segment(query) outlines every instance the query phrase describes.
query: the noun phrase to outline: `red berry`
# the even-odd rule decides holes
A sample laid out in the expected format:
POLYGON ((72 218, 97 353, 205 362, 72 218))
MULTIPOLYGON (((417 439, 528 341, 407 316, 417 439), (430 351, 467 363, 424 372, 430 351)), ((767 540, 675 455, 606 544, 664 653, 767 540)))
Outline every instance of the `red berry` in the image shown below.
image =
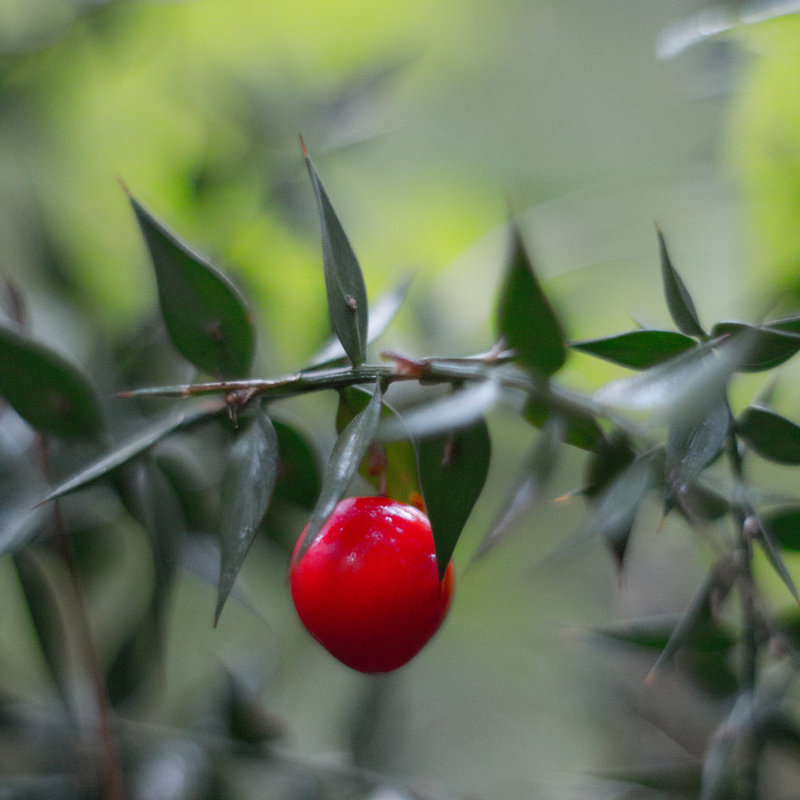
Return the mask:
POLYGON ((301 620, 310 633, 335 657, 351 668, 368 673, 388 672, 402 666, 415 656, 439 628, 447 613, 453 589, 453 564, 449 562, 443 580, 439 580, 430 524, 426 515, 415 507, 380 497, 347 498, 338 504, 302 558, 298 558, 300 538, 293 553, 290 570, 290 584, 293 601, 301 620))

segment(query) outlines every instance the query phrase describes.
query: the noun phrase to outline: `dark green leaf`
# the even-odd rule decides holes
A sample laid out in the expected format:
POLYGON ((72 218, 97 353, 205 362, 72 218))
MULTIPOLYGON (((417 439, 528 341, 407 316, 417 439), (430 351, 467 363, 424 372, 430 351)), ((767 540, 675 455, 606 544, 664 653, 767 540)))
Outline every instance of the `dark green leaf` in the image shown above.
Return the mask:
POLYGON ((39 431, 66 437, 97 439, 103 432, 104 424, 99 402, 89 381, 76 367, 48 348, 21 336, 0 325, 0 392, 19 415, 39 431))
POLYGON ((227 705, 226 712, 228 731, 233 739, 251 745, 276 740, 285 734, 285 726, 281 720, 267 711, 257 693, 251 690, 238 678, 230 672, 227 672, 227 705))
POLYGON ((168 333, 178 351, 197 368, 218 379, 245 377, 251 366, 255 344, 255 330, 251 315, 241 294, 226 275, 192 249, 131 197, 131 202, 154 265, 161 311, 168 333))
MULTIPOLYGON (((413 441, 409 437, 386 442, 372 441, 359 468, 360 473, 379 493, 405 503, 410 503, 421 493, 417 473, 417 457, 413 441)), ((337 431, 341 432, 357 413, 363 410, 369 402, 370 394, 358 387, 348 387, 341 391, 336 420, 337 431)), ((402 419, 393 408, 384 402, 382 407, 381 420, 393 419, 399 425, 403 424, 402 419)))
POLYGON ((573 342, 570 347, 620 365, 635 369, 646 369, 669 359, 692 348, 697 343, 694 339, 679 332, 647 329, 641 329, 603 338, 573 342))
POLYGON ((800 552, 800 505, 790 505, 774 509, 762 515, 761 519, 762 527, 769 531, 770 537, 781 547, 790 551, 800 552))
POLYGON ((308 510, 312 509, 319 495, 321 483, 320 471, 315 452, 305 436, 294 427, 276 420, 273 423, 277 436, 279 456, 275 495, 308 510))
POLYGON ((702 404, 695 405, 688 413, 683 413, 670 419, 666 445, 667 476, 666 481, 666 511, 674 506, 676 497, 684 491, 717 456, 724 445, 731 423, 731 416, 726 398, 709 395, 702 404))
POLYGON ((608 487, 593 501, 593 510, 581 527, 580 538, 590 535, 602 537, 611 549, 620 567, 622 566, 628 542, 640 504, 653 484, 655 471, 654 457, 650 454, 640 457, 623 470, 608 487))
POLYGON ((484 555, 501 541, 510 531, 531 509, 540 498, 542 491, 554 469, 564 434, 564 422, 554 413, 548 420, 526 457, 513 490, 503 505, 499 514, 473 556, 474 560, 484 555))
POLYGON ((488 472, 491 450, 490 438, 485 421, 481 419, 469 427, 451 433, 423 439, 418 444, 419 475, 425 504, 433 532, 439 575, 443 576, 464 526, 481 492, 488 472))
POLYGON ((146 451, 169 434, 180 429, 185 429, 218 415, 226 409, 225 403, 212 403, 193 410, 183 410, 157 422, 142 432, 113 447, 111 451, 82 469, 52 489, 42 502, 46 502, 75 491, 107 475, 146 451))
POLYGON ((64 702, 68 704, 70 694, 66 664, 66 651, 67 643, 62 619, 59 613, 59 598, 38 557, 29 549, 23 549, 13 554, 12 559, 41 650, 50 675, 64 702))
POLYGON ((727 800, 732 796, 732 792, 740 766, 737 756, 741 744, 749 734, 748 730, 754 718, 753 693, 749 690, 744 690, 739 695, 729 715, 711 737, 704 758, 699 800, 727 800))
POLYGON ((420 406, 403 413, 402 420, 389 418, 381 423, 378 433, 379 439, 386 441, 411 437, 420 438, 437 435, 471 425, 497 404, 501 396, 501 386, 497 380, 489 379, 457 391, 425 405, 420 406))
POLYGON ((223 478, 220 514, 221 560, 217 602, 214 624, 216 625, 223 607, 272 498, 277 472, 279 452, 277 434, 266 412, 260 409, 244 432, 240 433, 229 455, 223 478))
POLYGON ((382 394, 380 384, 376 384, 372 397, 363 411, 356 415, 338 437, 325 470, 320 494, 303 535, 303 539, 298 552, 298 560, 304 554, 347 489, 376 432, 380 418, 382 404, 381 399, 382 394))
POLYGON ((736 427, 739 434, 751 448, 765 458, 779 463, 795 465, 800 464, 800 426, 766 408, 759 406, 749 406, 738 419, 736 427))
POLYGON ((536 397, 531 397, 524 410, 524 418, 537 428, 541 428, 550 417, 552 413, 557 413, 562 419, 565 426, 564 442, 568 444, 586 450, 592 450, 604 437, 603 430, 595 419, 589 415, 570 410, 565 410, 558 406, 549 406, 543 399, 536 397))
POLYGON ((351 245, 314 167, 304 148, 305 159, 317 203, 321 227, 323 263, 329 313, 333 330, 338 337, 344 350, 355 367, 365 363, 368 325, 368 310, 366 290, 360 266, 351 245))
POLYGON ((751 372, 762 371, 771 369, 787 360, 800 350, 800 334, 771 329, 767 326, 757 326, 736 322, 722 322, 714 326, 712 330, 712 336, 719 337, 724 335, 748 337, 749 347, 739 369, 744 372, 751 372))
POLYGON ((691 764, 687 765, 671 765, 648 767, 638 769, 608 770, 593 774, 598 778, 616 783, 624 783, 642 787, 662 793, 666 796, 683 797, 690 793, 694 796, 700 787, 701 781, 700 769, 691 764))
POLYGON ((163 646, 161 633, 150 608, 148 611, 125 636, 107 672, 106 682, 109 701, 115 708, 132 698, 157 671, 158 657, 163 646))
POLYGON ((671 262, 663 235, 660 230, 657 230, 664 294, 671 317, 680 331, 690 336, 704 336, 704 332, 699 320, 693 301, 683 281, 671 262))
POLYGON ((732 556, 725 556, 716 563, 676 624, 658 659, 651 670, 647 680, 653 680, 660 669, 670 662, 680 650, 689 646, 697 638, 702 627, 706 625, 711 618, 714 603, 721 602, 730 590, 738 575, 738 570, 735 560, 732 556))
POLYGON ((764 549, 774 569, 796 602, 800 603, 800 599, 793 579, 781 555, 776 538, 771 529, 762 520, 752 515, 745 524, 753 522, 756 528, 754 532, 764 549))
POLYGON ((530 370, 546 377, 558 371, 566 360, 566 346, 561 326, 539 283, 517 227, 512 225, 511 233, 512 241, 504 282, 500 291, 497 318, 498 333, 505 338, 506 345, 515 352, 517 363, 530 370))
MULTIPOLYGON (((412 280, 407 279, 373 303, 369 310, 369 315, 367 337, 367 344, 372 343, 386 330, 405 299, 412 280)), ((338 338, 334 338, 311 360, 310 367, 318 367, 324 364, 343 358, 346 354, 338 338)))
POLYGON ((604 489, 634 461, 636 455, 627 437, 622 434, 614 434, 607 438, 598 440, 588 461, 584 493, 589 497, 594 497, 604 489))

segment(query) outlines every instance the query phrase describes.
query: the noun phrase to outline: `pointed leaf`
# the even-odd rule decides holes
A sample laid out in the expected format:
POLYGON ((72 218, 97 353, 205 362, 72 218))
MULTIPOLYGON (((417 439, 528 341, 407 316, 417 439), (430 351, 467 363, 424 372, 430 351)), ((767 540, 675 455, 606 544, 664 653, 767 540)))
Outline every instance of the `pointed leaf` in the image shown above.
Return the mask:
POLYGON ((761 519, 762 527, 769 531, 771 537, 781 548, 795 552, 800 552, 800 505, 790 505, 774 509, 762 515, 761 519))
MULTIPOLYGON (((406 279, 389 292, 383 295, 370 306, 369 313, 367 340, 368 345, 381 336, 386 330, 404 301, 411 283, 411 279, 406 279)), ((311 361, 308 367, 317 367, 347 356, 338 338, 333 338, 311 361)))
POLYGON ((717 337, 725 335, 747 335, 750 341, 750 346, 739 368, 741 372, 757 372, 771 369, 789 359, 800 350, 800 337, 798 333, 779 330, 766 326, 757 326, 736 322, 722 322, 715 325, 712 330, 712 336, 717 337))
POLYGON ((697 343, 694 339, 679 332, 645 329, 640 329, 598 339, 571 342, 571 347, 617 364, 634 369, 646 369, 669 359, 692 348, 697 343))
POLYGON ((694 406, 689 413, 683 413, 674 417, 670 421, 666 445, 667 472, 666 487, 667 510, 672 507, 675 497, 683 492, 717 456, 721 450, 727 437, 731 422, 731 415, 726 398, 710 395, 702 403, 694 406))
POLYGON ((679 619, 659 657, 651 669, 648 680, 652 681, 660 669, 673 659, 677 652, 690 644, 697 635, 700 628, 706 624, 712 616, 712 604, 721 601, 728 594, 738 575, 738 569, 734 557, 729 555, 720 559, 713 567, 696 594, 679 619))
POLYGON ((169 434, 180 429, 185 429, 211 418, 226 410, 225 403, 212 403, 195 410, 183 410, 155 423, 143 431, 116 445, 112 450, 88 465, 52 489, 42 502, 46 502, 80 489, 112 472, 146 451, 169 434))
POLYGON ((739 418, 736 425, 737 431, 747 444, 763 457, 779 463, 794 465, 800 464, 800 426, 767 408, 755 405, 747 408, 739 418))
MULTIPOLYGON (((419 482, 417 472, 417 458, 414 444, 409 435, 406 439, 397 439, 387 442, 374 441, 370 445, 366 455, 359 467, 359 472, 378 492, 401 502, 410 503, 420 494, 419 482)), ((336 420, 337 431, 341 432, 357 413, 363 410, 369 402, 370 395, 360 387, 348 387, 341 391, 336 420)), ((384 402, 381 413, 381 420, 392 420, 399 425, 403 424, 402 419, 393 408, 384 402)))
POLYGON ((308 510, 312 509, 320 492, 321 480, 320 471, 315 452, 305 435, 287 423, 274 420, 273 425, 277 434, 279 455, 277 476, 274 495, 308 510))
POLYGON ((561 326, 539 283, 517 227, 512 225, 512 241, 504 282, 501 288, 497 314, 498 333, 503 336, 508 347, 515 351, 516 359, 520 365, 540 375, 549 376, 558 371, 566 360, 566 346, 561 326))
POLYGON ((62 618, 58 612, 59 602, 57 593, 41 563, 32 550, 24 548, 13 555, 12 560, 44 659, 51 677, 64 702, 68 704, 70 693, 65 663, 67 642, 62 618))
POLYGON ((684 283, 672 264, 667 249, 665 240, 661 231, 657 230, 664 294, 671 317, 680 331, 690 336, 705 336, 704 332, 699 320, 693 301, 684 283))
POLYGON ((471 425, 497 404, 501 397, 501 386, 497 380, 489 379, 457 391, 440 399, 405 412, 401 420, 389 418, 381 423, 378 433, 379 438, 384 441, 409 437, 421 438, 436 435, 471 425))
POLYGON ((488 472, 491 450, 490 438, 485 421, 481 419, 469 427, 447 434, 423 439, 418 444, 419 475, 426 509, 431 523, 440 578, 443 576, 464 526, 482 490, 488 472))
POLYGON ((254 419, 236 440, 228 458, 223 478, 220 514, 221 558, 217 605, 214 625, 218 620, 222 609, 271 500, 277 475, 278 455, 278 441, 276 432, 266 412, 259 409, 254 419))
POLYGON ((0 325, 0 392, 19 415, 37 430, 66 437, 97 439, 103 432, 104 424, 99 402, 89 381, 79 369, 48 348, 19 335, 0 325))
POLYGON ((304 155, 317 203, 321 227, 323 262, 327 298, 332 327, 354 367, 365 363, 368 325, 368 310, 366 290, 360 266, 351 245, 314 167, 304 148, 304 155))
POLYGON ((255 330, 251 315, 241 294, 228 277, 169 230, 135 199, 129 197, 149 251, 155 271, 161 310, 168 333, 178 351, 197 368, 218 379, 246 377, 252 362, 255 344, 255 330))
POLYGON ((338 437, 325 470, 320 494, 303 535, 303 540, 298 551, 298 560, 302 557, 317 535, 325 521, 347 489, 376 432, 380 418, 382 394, 380 384, 376 384, 373 394, 367 406, 353 418, 338 437))
POLYGON ((758 541, 760 541, 773 567, 796 602, 800 603, 800 599, 793 579, 785 563, 778 547, 778 543, 771 530, 764 520, 752 517, 749 519, 754 519, 757 526, 756 534, 758 541))
POLYGON ((481 557, 498 544, 523 517, 527 514, 540 498, 542 491, 554 469, 562 442, 565 428, 563 420, 554 414, 548 420, 526 457, 513 490, 502 507, 499 514, 473 556, 473 560, 481 557))

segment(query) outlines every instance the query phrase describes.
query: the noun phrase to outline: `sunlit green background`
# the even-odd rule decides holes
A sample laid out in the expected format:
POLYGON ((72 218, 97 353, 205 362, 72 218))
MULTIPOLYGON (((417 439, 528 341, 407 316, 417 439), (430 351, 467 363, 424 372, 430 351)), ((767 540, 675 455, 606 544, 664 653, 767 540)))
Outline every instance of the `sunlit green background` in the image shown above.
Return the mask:
MULTIPOLYGON (((495 0, 406 0, 402 3, 199 0, 192 2, 0 0, 0 273, 23 288, 37 336, 82 362, 99 339, 120 337, 156 307, 154 280, 121 183, 190 241, 231 271, 259 309, 258 374, 266 376, 300 367, 328 335, 315 210, 298 143, 301 133, 359 255, 372 298, 414 273, 409 303, 380 344, 415 355, 476 352, 491 346, 493 301, 509 212, 518 215, 540 272, 574 339, 613 333, 641 323, 668 324, 660 289, 654 221, 661 227, 705 321, 762 314, 776 286, 788 282, 796 292, 800 198, 800 21, 795 16, 736 26, 730 32, 683 50, 704 3, 690 0, 495 0)), ((215 587, 188 573, 175 600, 164 691, 151 711, 156 723, 203 714, 192 702, 226 663, 257 681, 268 709, 285 722, 294 766, 267 780, 255 766, 237 775, 242 797, 315 797, 307 763, 347 753, 361 713, 376 726, 359 751, 362 765, 435 787, 442 797, 565 798, 617 796, 586 776, 621 764, 632 745, 658 747, 623 715, 648 669, 647 661, 615 665, 588 644, 585 628, 628 616, 678 610, 699 579, 708 556, 684 528, 650 508, 622 583, 600 545, 542 565, 541 559, 580 522, 581 500, 543 506, 500 550, 471 567, 467 563, 534 431, 500 412, 491 421, 496 456, 489 484, 457 553, 458 593, 447 625, 420 657, 396 675, 372 679, 346 671, 309 640, 293 616, 285 584, 286 563, 265 545, 253 549, 240 581, 243 602, 231 601, 217 630, 211 628, 215 587)), ((12 578, 6 571, 0 629, 2 675, 14 690, 37 690, 45 681, 12 578)), ((120 568, 92 590, 102 600, 95 622, 100 635, 111 637, 142 567, 136 536, 115 538, 120 568)), ((333 437, 333 406, 324 400, 288 407, 328 444, 333 437)), ((565 375, 577 388, 592 389, 617 371, 575 357, 565 375)), ((580 488, 579 457, 567 455, 553 479, 551 497, 580 488)))

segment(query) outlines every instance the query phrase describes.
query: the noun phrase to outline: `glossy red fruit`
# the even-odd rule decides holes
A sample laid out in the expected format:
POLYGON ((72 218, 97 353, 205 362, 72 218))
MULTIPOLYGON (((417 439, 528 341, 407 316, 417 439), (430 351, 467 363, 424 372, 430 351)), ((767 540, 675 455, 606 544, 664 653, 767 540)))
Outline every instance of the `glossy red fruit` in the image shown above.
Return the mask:
POLYGON ((439 628, 447 613, 453 589, 453 564, 449 563, 443 579, 439 580, 430 524, 426 515, 415 507, 380 497, 347 498, 338 504, 302 558, 298 558, 300 539, 295 547, 290 569, 290 584, 293 601, 302 622, 309 631, 332 655, 351 668, 368 673, 388 672, 402 666, 415 656, 439 628))

